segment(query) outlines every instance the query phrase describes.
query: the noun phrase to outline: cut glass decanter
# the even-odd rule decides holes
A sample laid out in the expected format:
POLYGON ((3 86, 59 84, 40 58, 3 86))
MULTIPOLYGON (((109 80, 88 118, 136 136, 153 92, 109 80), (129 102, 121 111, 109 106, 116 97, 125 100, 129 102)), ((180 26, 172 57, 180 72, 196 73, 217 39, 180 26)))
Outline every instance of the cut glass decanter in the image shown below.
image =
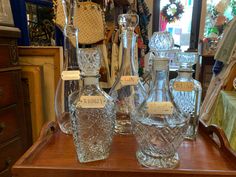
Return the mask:
POLYGON ((136 34, 133 32, 138 23, 138 16, 135 14, 123 14, 118 16, 118 22, 120 26, 121 33, 120 38, 121 36, 122 50, 122 59, 120 69, 116 79, 109 93, 112 96, 116 103, 116 112, 117 110, 115 131, 120 134, 131 134, 131 123, 130 118, 131 114, 134 110, 144 99, 146 95, 146 92, 139 78, 138 73, 138 69, 135 64, 134 54, 136 41, 136 34))
POLYGON ((99 80, 100 58, 99 50, 96 48, 92 48, 88 49, 80 49, 79 60, 79 65, 81 69, 81 74, 83 82, 84 82, 81 91, 73 92, 70 96, 70 110, 72 123, 73 137, 76 150, 79 161, 82 163, 100 160, 107 158, 109 154, 113 136, 115 124, 115 119, 116 115, 115 104, 112 98, 102 90, 99 86, 99 80))
POLYGON ((188 129, 186 134, 186 138, 191 139, 193 139, 192 140, 196 138, 199 120, 199 116, 201 101, 202 90, 201 83, 198 81, 192 78, 192 73, 193 75, 194 70, 192 69, 193 65, 197 63, 198 57, 197 53, 189 52, 190 53, 185 52, 181 52, 177 54, 176 62, 179 66, 178 72, 178 76, 170 81, 170 90, 173 96, 174 101, 179 108, 182 112, 189 115, 190 117, 190 121, 188 129))
POLYGON ((136 152, 136 156, 139 162, 144 166, 151 168, 172 168, 176 167, 179 163, 179 157, 177 151, 185 136, 186 131, 188 127, 189 118, 183 115, 178 109, 171 98, 169 91, 168 77, 169 73, 169 59, 165 58, 161 58, 155 57, 153 60, 152 77, 153 81, 153 86, 148 96, 136 110, 132 115, 132 120, 133 130, 136 140, 138 144, 138 148, 136 152))
POLYGON ((64 35, 64 46, 63 51, 64 55, 63 62, 63 69, 61 75, 62 76, 59 81, 57 87, 55 95, 55 111, 57 119, 57 121, 62 132, 67 134, 71 134, 72 132, 71 128, 71 124, 69 112, 69 100, 68 96, 73 92, 77 90, 79 90, 79 81, 80 75, 79 71, 77 55, 78 55, 78 29, 75 28, 73 24, 74 9, 76 4, 75 0, 62 0, 62 4, 64 9, 65 15, 65 24, 63 33, 64 35))

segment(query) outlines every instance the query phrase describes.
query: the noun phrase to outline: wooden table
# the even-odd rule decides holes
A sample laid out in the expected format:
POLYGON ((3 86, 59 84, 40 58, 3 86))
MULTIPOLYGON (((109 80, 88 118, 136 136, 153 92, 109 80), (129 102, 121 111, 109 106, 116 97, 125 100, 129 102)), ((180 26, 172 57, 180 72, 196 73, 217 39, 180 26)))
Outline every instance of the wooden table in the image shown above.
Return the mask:
POLYGON ((135 156, 136 144, 133 136, 115 136, 114 139, 110 156, 107 160, 81 164, 77 161, 74 147, 72 137, 64 134, 57 130, 58 129, 55 123, 51 123, 44 127, 40 137, 36 143, 20 158, 12 168, 13 177, 168 177, 183 177, 187 176, 196 177, 209 177, 236 176, 236 154, 231 150, 223 132, 218 128, 214 126, 206 127, 201 121, 199 133, 196 141, 185 141, 178 150, 180 157, 180 166, 175 169, 169 169, 161 170, 149 169, 140 165, 137 161, 135 156), (218 137, 216 142, 220 144, 220 148, 211 137, 218 137))

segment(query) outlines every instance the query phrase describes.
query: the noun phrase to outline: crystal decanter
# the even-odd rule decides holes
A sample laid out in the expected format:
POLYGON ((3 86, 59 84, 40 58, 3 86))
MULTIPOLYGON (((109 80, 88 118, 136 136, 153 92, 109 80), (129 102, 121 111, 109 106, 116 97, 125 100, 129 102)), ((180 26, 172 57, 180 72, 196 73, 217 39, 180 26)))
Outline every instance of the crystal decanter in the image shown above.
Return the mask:
POLYGON ((198 57, 197 53, 192 52, 186 53, 188 52, 181 52, 177 54, 176 62, 179 66, 178 72, 178 76, 176 78, 171 80, 169 85, 174 101, 179 108, 182 112, 189 115, 190 116, 190 120, 188 129, 186 134, 186 138, 189 139, 195 139, 196 137, 198 126, 199 120, 199 116, 201 101, 202 90, 201 83, 198 81, 192 78, 192 75, 194 71, 192 68, 193 65, 197 63, 198 57))
POLYGON ((179 163, 179 157, 177 151, 178 148, 184 139, 185 134, 188 127, 189 118, 183 115, 178 109, 171 98, 169 91, 168 77, 169 73, 169 59, 165 58, 161 58, 155 57, 153 60, 152 76, 153 82, 153 86, 148 96, 140 106, 136 110, 132 115, 133 132, 135 136, 138 146, 138 148, 136 152, 136 156, 139 162, 144 166, 151 168, 172 168, 176 167, 179 163))
POLYGON ((117 113, 116 118, 116 124, 115 129, 116 133, 121 134, 131 134, 131 123, 130 118, 131 114, 138 105, 145 99, 146 93, 144 88, 139 78, 138 73, 138 68, 136 68, 134 55, 136 40, 136 34, 133 32, 138 23, 138 16, 134 14, 123 14, 118 16, 118 22, 120 26, 121 33, 120 38, 121 36, 122 52, 122 59, 120 69, 116 79, 109 93, 112 96, 116 103, 116 109, 117 113))
POLYGON ((78 29, 75 28, 73 24, 74 9, 76 4, 75 0, 62 0, 62 4, 64 9, 65 15, 65 24, 63 33, 64 35, 64 44, 63 51, 64 55, 63 62, 63 69, 61 75, 61 77, 58 83, 55 95, 55 111, 57 119, 57 121, 62 132, 67 134, 71 134, 72 132, 71 128, 71 124, 69 112, 69 103, 68 96, 73 92, 77 90, 79 90, 79 82, 80 74, 78 65, 78 61, 77 57, 78 53, 78 29))
POLYGON ((81 69, 81 76, 84 83, 82 88, 80 92, 75 92, 70 95, 70 110, 72 123, 73 137, 78 159, 82 163, 106 159, 109 155, 110 148, 114 132, 116 112, 115 107, 115 103, 111 97, 102 90, 99 86, 100 54, 98 48, 91 48, 87 49, 80 49, 79 61, 79 65, 81 69))

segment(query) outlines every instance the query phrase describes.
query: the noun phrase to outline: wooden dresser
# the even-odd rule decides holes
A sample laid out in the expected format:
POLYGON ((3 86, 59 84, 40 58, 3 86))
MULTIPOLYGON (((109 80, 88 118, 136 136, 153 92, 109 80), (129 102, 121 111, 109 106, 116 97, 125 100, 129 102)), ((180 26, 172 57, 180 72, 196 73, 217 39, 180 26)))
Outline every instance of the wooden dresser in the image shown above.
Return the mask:
POLYGON ((27 150, 31 143, 31 141, 28 137, 28 132, 27 125, 29 121, 26 120, 24 114, 24 105, 21 78, 21 70, 18 64, 17 39, 20 35, 20 32, 18 28, 0 26, 0 177, 10 177, 11 175, 10 171, 11 167, 20 156, 27 150))

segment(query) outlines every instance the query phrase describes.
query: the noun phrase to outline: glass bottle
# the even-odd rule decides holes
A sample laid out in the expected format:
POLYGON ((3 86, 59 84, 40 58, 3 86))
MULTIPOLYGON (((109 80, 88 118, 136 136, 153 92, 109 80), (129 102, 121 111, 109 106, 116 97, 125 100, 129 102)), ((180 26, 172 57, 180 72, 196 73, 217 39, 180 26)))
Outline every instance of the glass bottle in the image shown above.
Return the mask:
POLYGON ((118 22, 120 26, 121 33, 120 38, 121 36, 122 50, 122 59, 120 69, 116 79, 109 93, 112 96, 116 103, 116 112, 117 110, 115 130, 117 134, 131 134, 131 125, 130 116, 132 111, 145 99, 146 93, 144 88, 139 78, 138 73, 138 68, 135 67, 135 62, 134 55, 136 40, 136 34, 133 32, 138 23, 138 16, 135 14, 121 14, 118 18, 118 22))
POLYGON ((186 53, 188 52, 181 52, 177 54, 176 62, 179 66, 178 72, 178 76, 174 79, 170 80, 170 90, 173 96, 174 101, 181 111, 190 116, 190 121, 188 129, 186 134, 186 138, 194 140, 196 138, 199 120, 200 107, 201 103, 202 88, 200 82, 192 78, 192 75, 194 71, 192 68, 193 65, 197 63, 198 57, 197 53, 192 52, 186 53))
POLYGON ((153 60, 152 72, 153 86, 148 96, 140 106, 135 111, 132 116, 132 120, 133 130, 136 140, 138 144, 138 148, 136 152, 136 156, 139 162, 144 166, 151 168, 172 168, 176 167, 179 163, 179 158, 177 150, 184 138, 188 125, 189 118, 184 116, 178 109, 171 98, 169 91, 169 86, 168 82, 169 78, 169 59, 165 58, 161 58, 155 57, 153 60))
POLYGON ((71 117, 74 142, 76 149, 78 159, 82 163, 100 160, 108 158, 114 132, 116 112, 115 111, 115 104, 114 100, 99 87, 99 80, 100 58, 99 50, 96 48, 91 48, 89 49, 80 49, 79 60, 79 65, 81 69, 81 74, 83 82, 84 82, 81 91, 74 92, 69 96, 71 105, 70 110, 71 117))
POLYGON ((64 35, 64 40, 63 55, 64 53, 63 62, 63 67, 61 75, 62 76, 59 80, 56 91, 55 96, 54 104, 57 121, 62 132, 67 134, 71 134, 72 132, 71 128, 71 124, 69 112, 69 103, 68 96, 73 92, 79 89, 79 79, 80 77, 78 64, 77 60, 78 50, 78 29, 75 28, 73 24, 74 10, 76 4, 75 0, 62 0, 62 3, 65 15, 65 24, 63 33, 64 35))

